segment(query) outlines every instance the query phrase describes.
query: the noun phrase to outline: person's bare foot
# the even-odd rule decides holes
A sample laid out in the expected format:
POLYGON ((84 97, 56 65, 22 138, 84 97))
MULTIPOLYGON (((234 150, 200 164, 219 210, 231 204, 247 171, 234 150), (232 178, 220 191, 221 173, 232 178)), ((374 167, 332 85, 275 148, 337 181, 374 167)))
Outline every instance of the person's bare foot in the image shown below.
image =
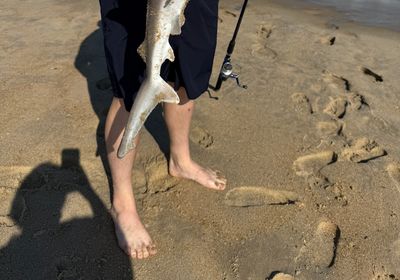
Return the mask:
POLYGON ((219 171, 215 171, 211 169, 203 167, 194 162, 195 161, 190 160, 184 163, 178 163, 172 159, 172 156, 169 161, 169 174, 175 177, 189 179, 194 181, 205 187, 218 190, 224 190, 226 186, 227 180, 219 171))
POLYGON ((156 253, 155 247, 148 233, 143 225, 140 220, 139 216, 135 210, 116 210, 114 206, 111 206, 110 213, 114 222, 116 235, 120 248, 128 255, 134 258, 141 259, 146 258, 156 253))

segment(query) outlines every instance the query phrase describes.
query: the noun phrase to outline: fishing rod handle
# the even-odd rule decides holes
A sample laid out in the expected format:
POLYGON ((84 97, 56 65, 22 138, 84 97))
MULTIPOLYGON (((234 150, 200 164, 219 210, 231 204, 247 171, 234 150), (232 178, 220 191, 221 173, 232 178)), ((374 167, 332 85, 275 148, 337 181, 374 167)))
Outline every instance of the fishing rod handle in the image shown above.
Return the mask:
POLYGON ((221 88, 223 81, 222 73, 220 73, 216 84, 214 88, 214 91, 219 91, 221 88))

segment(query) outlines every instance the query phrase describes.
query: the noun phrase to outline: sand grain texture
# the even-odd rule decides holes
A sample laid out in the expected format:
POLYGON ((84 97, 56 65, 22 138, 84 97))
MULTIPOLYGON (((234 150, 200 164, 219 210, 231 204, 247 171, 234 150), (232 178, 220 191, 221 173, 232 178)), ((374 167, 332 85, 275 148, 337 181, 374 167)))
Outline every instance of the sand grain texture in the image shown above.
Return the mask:
MULTIPOLYGON (((109 211, 111 204, 111 183, 104 140, 105 119, 112 99, 111 82, 108 75, 99 20, 99 1, 16 0, 0 2, 0 279, 117 279, 128 280, 267 279, 281 272, 300 280, 327 279, 399 279, 400 185, 400 113, 400 35, 396 32, 345 22, 337 12, 296 2, 254 0, 249 2, 232 58, 234 71, 240 74, 240 82, 248 86, 247 90, 237 87, 235 80, 225 81, 220 91, 202 95, 196 102, 190 137, 192 158, 203 165, 221 171, 228 179, 227 191, 221 192, 208 190, 189 180, 176 180, 168 175, 169 140, 160 105, 150 114, 143 131, 131 179, 139 213, 158 248, 157 256, 147 261, 132 261, 118 248, 109 211)), ((219 0, 218 44, 210 84, 214 84, 240 12, 241 0, 219 0)), ((122 12, 114 7, 110 17, 122 12)))

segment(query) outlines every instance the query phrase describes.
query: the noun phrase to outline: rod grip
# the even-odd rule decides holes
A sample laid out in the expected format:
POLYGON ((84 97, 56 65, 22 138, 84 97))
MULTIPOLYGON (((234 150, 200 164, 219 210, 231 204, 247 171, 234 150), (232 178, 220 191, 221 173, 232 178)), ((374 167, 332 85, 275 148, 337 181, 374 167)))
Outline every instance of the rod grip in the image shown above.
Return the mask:
POLYGON ((220 73, 216 84, 214 90, 216 91, 220 90, 221 86, 222 86, 223 78, 221 73, 220 73))

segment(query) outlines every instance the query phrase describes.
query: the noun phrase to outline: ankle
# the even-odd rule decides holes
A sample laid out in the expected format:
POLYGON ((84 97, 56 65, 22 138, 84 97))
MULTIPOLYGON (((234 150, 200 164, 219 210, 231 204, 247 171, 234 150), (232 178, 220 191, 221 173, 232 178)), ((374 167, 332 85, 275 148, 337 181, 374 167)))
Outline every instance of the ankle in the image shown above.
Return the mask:
MULTIPOLYGON (((184 169, 189 165, 192 161, 190 157, 182 158, 176 157, 172 155, 171 154, 169 161, 169 171, 172 172, 176 171, 180 171, 184 169)), ((172 173, 171 175, 173 175, 172 173)))
POLYGON ((178 167, 179 166, 184 166, 191 163, 192 161, 191 157, 189 152, 181 153, 171 152, 169 159, 169 162, 173 164, 178 167))
POLYGON ((116 196, 114 196, 111 208, 111 210, 118 214, 118 213, 125 212, 132 212, 137 213, 136 206, 136 204, 134 198, 124 197, 123 198, 116 196))

